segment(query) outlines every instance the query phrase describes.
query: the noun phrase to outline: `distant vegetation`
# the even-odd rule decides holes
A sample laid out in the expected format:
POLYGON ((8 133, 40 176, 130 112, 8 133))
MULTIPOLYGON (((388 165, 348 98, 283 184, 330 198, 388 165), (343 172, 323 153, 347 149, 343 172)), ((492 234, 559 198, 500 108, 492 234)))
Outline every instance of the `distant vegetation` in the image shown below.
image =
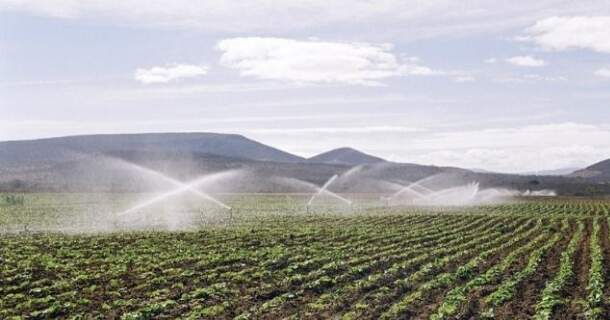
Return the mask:
POLYGON ((4 194, 0 195, 0 204, 13 205, 24 205, 25 201, 25 197, 22 195, 4 194))

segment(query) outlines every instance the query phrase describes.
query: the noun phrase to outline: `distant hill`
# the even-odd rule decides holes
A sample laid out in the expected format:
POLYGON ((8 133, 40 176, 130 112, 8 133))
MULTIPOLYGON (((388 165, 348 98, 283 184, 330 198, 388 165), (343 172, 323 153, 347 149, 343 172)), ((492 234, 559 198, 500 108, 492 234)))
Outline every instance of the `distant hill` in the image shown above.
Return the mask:
POLYGON ((477 181, 483 187, 497 187, 521 190, 533 190, 552 189, 563 195, 610 195, 610 160, 598 163, 568 176, 521 175, 477 172, 460 168, 389 162, 377 157, 349 148, 341 148, 324 153, 306 160, 299 157, 238 135, 207 133, 156 133, 150 134, 77 136, 23 141, 0 142, 0 192, 33 192, 40 191, 63 192, 140 192, 157 188, 157 182, 136 170, 135 165, 149 168, 183 181, 188 181, 203 175, 224 171, 240 171, 240 176, 234 180, 212 185, 218 192, 310 192, 336 174, 340 177, 331 189, 338 192, 393 193, 414 182, 425 178, 430 188, 448 187, 477 181))
POLYGON ((83 157, 49 166, 20 171, 0 171, 0 191, 103 192, 142 192, 157 187, 158 176, 139 170, 138 167, 154 170, 164 175, 183 181, 189 181, 206 174, 231 170, 242 170, 250 178, 232 182, 230 186, 230 191, 267 192, 279 192, 266 185, 264 179, 274 176, 283 177, 295 177, 319 185, 335 174, 347 171, 349 167, 320 164, 309 164, 301 162, 281 162, 261 161, 242 158, 235 158, 202 153, 178 152, 121 151, 83 157))
POLYGON ((201 153, 238 158, 266 161, 285 162, 301 162, 305 159, 249 139, 241 135, 209 133, 147 133, 145 134, 119 134, 74 136, 32 140, 0 142, 0 168, 11 171, 47 167, 70 161, 75 161, 91 155, 125 151, 197 153, 201 153))
POLYGON ((315 156, 308 159, 307 158, 307 162, 314 163, 340 164, 345 165, 360 165, 377 163, 381 162, 385 162, 385 160, 381 158, 370 155, 348 147, 345 147, 332 150, 315 156))
POLYGON ((596 163, 581 170, 578 170, 569 175, 572 177, 578 177, 600 182, 610 182, 610 159, 607 159, 600 162, 596 163))

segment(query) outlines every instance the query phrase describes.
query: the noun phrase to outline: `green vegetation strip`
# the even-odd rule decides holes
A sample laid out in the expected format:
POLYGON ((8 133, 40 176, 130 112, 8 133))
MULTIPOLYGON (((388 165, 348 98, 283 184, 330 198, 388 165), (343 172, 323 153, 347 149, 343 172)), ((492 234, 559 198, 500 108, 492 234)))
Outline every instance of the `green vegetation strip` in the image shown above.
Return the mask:
POLYGON ((536 306, 536 313, 533 318, 536 320, 547 320, 551 318, 554 308, 563 302, 561 294, 562 289, 574 274, 573 265, 574 263, 573 258, 583 234, 584 228, 584 223, 579 220, 577 232, 573 236, 566 250, 561 255, 559 271, 546 285, 542 293, 542 297, 536 306))
POLYGON ((600 231, 601 227, 599 219, 595 219, 593 225, 593 230, 591 235, 590 248, 590 254, 591 264, 589 272, 589 278, 587 288, 588 295, 587 296, 587 311, 586 315, 588 319, 600 319, 600 318, 604 311, 602 305, 604 296, 603 292, 604 288, 604 279, 603 252, 600 243, 600 231))
MULTIPOLYGON (((435 277, 431 280, 418 287, 416 291, 411 293, 403 298, 397 303, 391 306, 390 309, 381 315, 381 319, 395 319, 410 309, 414 303, 423 301, 427 293, 435 289, 446 287, 450 287, 460 280, 467 280, 475 276, 476 270, 491 256, 497 254, 530 237, 531 235, 540 230, 542 224, 542 220, 538 220, 536 227, 531 229, 526 232, 516 235, 509 239, 505 239, 502 243, 482 252, 477 256, 458 268, 454 273, 443 273, 435 277)), ((417 276, 417 272, 412 275, 417 276)))
MULTIPOLYGON (((335 285, 341 282, 345 282, 359 276, 364 276, 382 264, 388 264, 395 263, 409 257, 420 255, 432 250, 428 247, 436 243, 441 245, 445 242, 440 241, 443 237, 459 235, 466 229, 456 228, 457 232, 453 232, 452 228, 444 228, 443 232, 438 235, 428 239, 430 243, 426 245, 426 242, 401 247, 395 252, 391 254, 380 252, 373 255, 357 255, 353 258, 347 261, 339 263, 334 262, 310 273, 305 275, 298 275, 298 282, 292 281, 288 278, 283 280, 283 284, 274 286, 276 289, 281 288, 287 292, 248 310, 244 315, 250 314, 260 316, 265 313, 279 310, 283 304, 299 296, 303 295, 306 291, 315 292, 323 289, 330 284, 335 285), (302 284, 301 289, 294 291, 294 284, 302 284), (341 268, 346 271, 339 273, 335 272, 337 268, 341 268), (332 276, 335 278, 328 278, 332 276)), ((473 227, 472 223, 468 223, 469 227, 473 227)), ((478 236, 486 236, 486 232, 478 236)), ((478 219, 473 223, 478 223, 478 219)))
MULTIPOLYGON (((339 288, 331 293, 323 295, 314 303, 309 306, 316 311, 321 311, 330 308, 337 310, 338 308, 348 306, 353 300, 359 297, 367 301, 358 303, 353 306, 361 307, 366 303, 375 304, 374 297, 364 294, 374 289, 384 294, 379 297, 386 298, 391 298, 392 296, 387 290, 386 284, 396 288, 405 288, 404 284, 399 279, 422 264, 431 260, 438 261, 450 261, 449 257, 462 257, 464 253, 471 252, 474 248, 478 248, 482 244, 492 242, 502 235, 493 226, 496 224, 501 224, 505 221, 491 219, 490 221, 479 228, 472 230, 467 233, 455 232, 452 238, 445 241, 441 247, 435 248, 424 251, 419 255, 411 259, 397 263, 374 274, 369 274, 364 278, 353 282, 346 286, 339 288)), ((514 220, 507 227, 509 230, 517 225, 521 220, 514 220)), ((373 296, 378 295, 373 292, 373 296)))
MULTIPOLYGON (((526 245, 519 248, 513 251, 505 257, 497 264, 489 269, 484 273, 476 277, 462 286, 458 286, 449 291, 444 298, 442 303, 437 310, 431 317, 432 320, 448 319, 457 313, 459 309, 468 298, 468 293, 475 289, 499 279, 520 256, 530 251, 541 242, 547 238, 549 233, 549 229, 545 227, 545 232, 539 235, 526 245)), ((545 247, 555 244, 559 237, 555 237, 545 247)))
POLYGON ((550 240, 546 244, 532 252, 529 257, 527 264, 523 269, 504 281, 497 289, 484 299, 484 304, 491 306, 488 310, 484 311, 488 317, 494 313, 494 307, 499 306, 513 298, 516 292, 518 285, 536 272, 540 264, 548 253, 559 241, 567 230, 568 226, 567 220, 563 220, 560 232, 556 232, 550 240))

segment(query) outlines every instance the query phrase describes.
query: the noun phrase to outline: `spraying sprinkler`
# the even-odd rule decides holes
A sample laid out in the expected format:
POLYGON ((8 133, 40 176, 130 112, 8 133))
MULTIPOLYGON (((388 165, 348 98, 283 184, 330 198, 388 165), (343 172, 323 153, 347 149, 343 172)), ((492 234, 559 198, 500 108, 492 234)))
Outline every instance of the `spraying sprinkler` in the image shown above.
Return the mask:
MULTIPOLYGON (((122 212, 118 213, 118 217, 133 213, 138 213, 140 209, 151 206, 156 203, 161 202, 169 198, 186 192, 193 193, 203 199, 226 209, 230 209, 231 207, 216 199, 210 195, 197 189, 197 187, 215 178, 217 178, 230 172, 223 172, 204 176, 188 183, 184 183, 168 177, 163 176, 165 180, 174 184, 176 188, 147 200, 128 209, 122 212)), ((161 176, 163 175, 156 173, 161 176)))
POLYGON ((312 195, 307 204, 307 209, 313 202, 317 197, 323 193, 341 201, 349 205, 351 204, 351 201, 335 193, 328 190, 328 188, 338 177, 337 173, 331 177, 331 178, 326 181, 322 187, 318 188, 317 192, 312 195))

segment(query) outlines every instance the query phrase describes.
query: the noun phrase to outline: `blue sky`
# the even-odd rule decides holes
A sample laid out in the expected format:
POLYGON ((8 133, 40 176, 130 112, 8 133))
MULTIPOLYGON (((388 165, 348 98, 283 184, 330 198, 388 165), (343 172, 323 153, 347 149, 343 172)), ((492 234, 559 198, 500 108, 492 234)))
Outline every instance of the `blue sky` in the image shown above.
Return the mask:
POLYGON ((237 133, 306 157, 337 147, 350 146, 391 160, 516 172, 584 166, 610 157, 610 4, 606 1, 332 1, 154 1, 0 0, 0 141, 78 134, 139 132, 202 131, 237 133))

